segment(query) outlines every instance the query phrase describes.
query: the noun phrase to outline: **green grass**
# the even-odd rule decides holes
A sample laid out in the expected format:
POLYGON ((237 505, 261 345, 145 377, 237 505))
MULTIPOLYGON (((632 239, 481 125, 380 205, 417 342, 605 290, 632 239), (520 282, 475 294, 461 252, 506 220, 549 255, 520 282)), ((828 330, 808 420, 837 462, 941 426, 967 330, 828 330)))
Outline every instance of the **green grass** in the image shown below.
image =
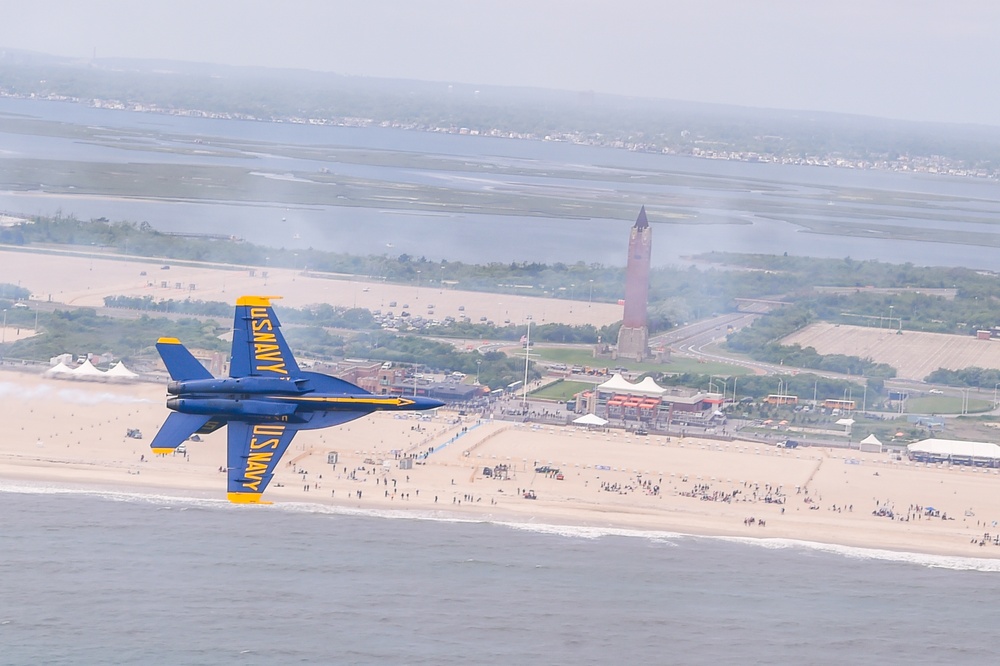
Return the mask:
MULTIPOLYGON (((912 413, 937 414, 962 414, 962 398, 949 396, 925 396, 908 399, 905 405, 906 411, 912 413)), ((992 406, 991 401, 969 398, 966 410, 971 413, 988 411, 992 406)))
POLYGON ((730 375, 744 376, 752 373, 749 369, 739 366, 715 362, 700 362, 694 359, 678 357, 667 363, 636 362, 622 359, 604 359, 594 358, 589 350, 579 348, 534 346, 532 351, 540 359, 570 365, 601 368, 624 367, 631 371, 642 372, 691 373, 730 375))
POLYGON ((555 400, 560 401, 566 401, 573 398, 574 395, 585 390, 591 389, 596 385, 592 383, 575 381, 568 381, 564 380, 549 385, 529 394, 534 398, 555 400))

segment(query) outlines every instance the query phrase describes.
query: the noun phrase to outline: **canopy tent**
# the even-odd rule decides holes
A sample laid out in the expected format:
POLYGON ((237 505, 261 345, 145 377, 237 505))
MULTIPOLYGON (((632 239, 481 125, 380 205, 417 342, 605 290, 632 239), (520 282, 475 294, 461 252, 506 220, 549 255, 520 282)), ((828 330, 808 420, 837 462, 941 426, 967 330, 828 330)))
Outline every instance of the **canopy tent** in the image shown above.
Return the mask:
POLYGON ((609 421, 594 414, 587 414, 574 420, 572 423, 577 425, 592 426, 605 426, 609 421))
POLYGON ((58 375, 72 373, 72 369, 67 366, 61 361, 59 363, 45 371, 45 375, 58 375))
POLYGON ((105 374, 110 377, 130 379, 138 377, 139 375, 133 372, 126 367, 122 361, 120 361, 110 368, 105 374))
POLYGON ((933 438, 907 445, 907 452, 910 458, 914 460, 930 462, 948 462, 966 464, 980 462, 994 465, 1000 463, 1000 446, 992 443, 954 440, 946 440, 933 438))
POLYGON ((874 434, 871 434, 859 442, 859 450, 863 451, 881 453, 883 446, 881 442, 874 434))
POLYGON ((74 376, 81 377, 103 377, 105 373, 93 366, 93 365, 88 358, 81 365, 70 371, 74 376))
POLYGON ((598 390, 603 391, 619 393, 626 393, 632 395, 645 395, 659 397, 665 393, 666 389, 658 386, 650 377, 646 377, 642 382, 636 383, 629 382, 620 374, 615 374, 612 378, 597 387, 598 390))

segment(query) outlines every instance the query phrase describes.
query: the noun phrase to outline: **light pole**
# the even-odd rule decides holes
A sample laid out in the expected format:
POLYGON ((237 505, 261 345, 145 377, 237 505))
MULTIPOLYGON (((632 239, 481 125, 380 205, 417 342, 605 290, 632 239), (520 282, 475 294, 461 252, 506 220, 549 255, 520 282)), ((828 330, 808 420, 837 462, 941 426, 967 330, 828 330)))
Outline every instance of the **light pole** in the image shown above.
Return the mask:
POLYGON ((590 278, 589 283, 590 289, 589 302, 588 307, 591 307, 592 303, 593 295, 593 284, 594 280, 590 278))
POLYGON ((723 389, 722 393, 723 397, 723 404, 724 406, 726 394, 728 389, 728 382, 729 376, 711 375, 709 379, 722 379, 723 383, 723 389))
POLYGON ((3 328, 2 339, 0 339, 0 344, 5 343, 6 328, 7 314, 7 309, 3 309, 3 328))
POLYGON ((1000 388, 1000 383, 996 383, 994 389, 993 407, 995 410, 998 406, 997 397, 997 390, 999 386, 1000 388))
POLYGON ((476 386, 480 385, 480 367, 482 362, 481 360, 477 360, 476 365, 477 363, 477 367, 476 386))
POLYGON ((525 338, 525 361, 523 387, 522 400, 522 408, 526 416, 527 413, 527 394, 528 378, 529 362, 530 340, 530 330, 531 320, 528 320, 527 325, 527 330, 525 338))

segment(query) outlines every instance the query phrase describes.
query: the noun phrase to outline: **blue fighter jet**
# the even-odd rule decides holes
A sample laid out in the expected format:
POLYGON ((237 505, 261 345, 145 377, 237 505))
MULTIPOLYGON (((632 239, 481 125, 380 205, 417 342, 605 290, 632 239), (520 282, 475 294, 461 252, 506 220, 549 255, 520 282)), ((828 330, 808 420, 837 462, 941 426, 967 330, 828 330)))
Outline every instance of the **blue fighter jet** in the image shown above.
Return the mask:
POLYGON ((349 382, 319 373, 300 370, 280 331, 280 325, 271 305, 272 296, 245 296, 237 299, 229 378, 216 378, 175 338, 160 338, 156 346, 173 381, 168 384, 167 408, 173 410, 151 443, 152 452, 160 454, 170 453, 194 434, 208 434, 228 424, 228 500, 237 503, 259 503, 280 459, 298 430, 322 428, 342 424, 378 410, 427 410, 441 406, 443 402, 429 398, 372 394, 349 382))

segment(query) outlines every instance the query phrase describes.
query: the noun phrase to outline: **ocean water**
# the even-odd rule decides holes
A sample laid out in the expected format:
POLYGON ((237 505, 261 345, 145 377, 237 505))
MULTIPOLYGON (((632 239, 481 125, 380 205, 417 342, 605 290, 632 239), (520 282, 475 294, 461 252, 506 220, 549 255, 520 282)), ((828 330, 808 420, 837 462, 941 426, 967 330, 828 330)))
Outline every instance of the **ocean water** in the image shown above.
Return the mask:
POLYGON ((442 515, 351 511, 306 504, 243 507, 212 500, 87 492, 0 482, 0 664, 622 664, 796 663, 801 664, 994 664, 1000 561, 912 555, 764 540, 734 540, 596 529, 461 521, 442 515))

